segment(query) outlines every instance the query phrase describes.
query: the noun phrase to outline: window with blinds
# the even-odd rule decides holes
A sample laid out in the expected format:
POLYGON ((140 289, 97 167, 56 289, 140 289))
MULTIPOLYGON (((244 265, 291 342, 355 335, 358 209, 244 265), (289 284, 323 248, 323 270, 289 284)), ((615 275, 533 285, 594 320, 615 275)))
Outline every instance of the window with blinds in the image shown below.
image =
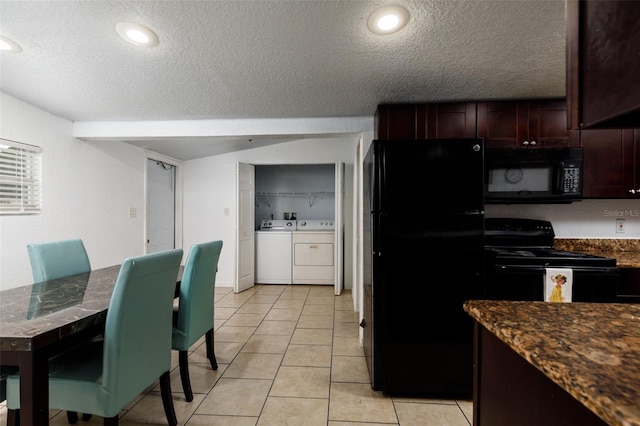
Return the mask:
POLYGON ((41 212, 41 148, 39 147, 0 138, 0 214, 4 215, 15 214, 34 214, 41 212))

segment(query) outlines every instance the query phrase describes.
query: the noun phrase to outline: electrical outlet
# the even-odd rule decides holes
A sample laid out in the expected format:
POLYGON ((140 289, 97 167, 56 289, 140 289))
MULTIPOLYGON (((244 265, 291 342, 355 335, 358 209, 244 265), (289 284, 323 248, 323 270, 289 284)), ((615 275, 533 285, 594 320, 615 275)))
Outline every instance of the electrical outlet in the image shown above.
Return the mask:
POLYGON ((619 233, 624 233, 625 231, 625 220, 623 219, 616 219, 616 232, 619 233))
POLYGON ((230 214, 230 209, 227 207, 225 207, 224 210, 224 216, 229 216, 230 214))
POLYGON ((136 218, 137 216, 137 208, 133 207, 130 207, 129 210, 129 218, 136 218))

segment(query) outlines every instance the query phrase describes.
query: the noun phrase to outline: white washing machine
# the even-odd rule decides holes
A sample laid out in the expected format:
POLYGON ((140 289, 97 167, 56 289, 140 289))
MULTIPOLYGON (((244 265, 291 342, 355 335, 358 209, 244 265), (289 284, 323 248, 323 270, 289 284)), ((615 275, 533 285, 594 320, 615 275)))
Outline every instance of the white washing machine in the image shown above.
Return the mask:
POLYGON ((266 284, 292 284, 292 232, 296 230, 296 220, 263 220, 259 230, 255 232, 256 261, 255 278, 255 283, 266 284))

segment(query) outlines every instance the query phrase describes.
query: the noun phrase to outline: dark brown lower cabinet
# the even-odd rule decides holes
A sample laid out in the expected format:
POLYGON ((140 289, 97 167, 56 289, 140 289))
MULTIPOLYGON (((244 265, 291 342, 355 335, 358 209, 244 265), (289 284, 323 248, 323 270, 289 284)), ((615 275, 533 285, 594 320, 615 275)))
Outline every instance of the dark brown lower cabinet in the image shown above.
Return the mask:
POLYGON ((567 392, 555 383, 480 324, 475 324, 473 426, 558 426, 562 425, 603 426, 607 424, 567 392))
POLYGON ((625 303, 640 303, 640 268, 619 268, 619 280, 617 296, 618 298, 618 302, 625 303))

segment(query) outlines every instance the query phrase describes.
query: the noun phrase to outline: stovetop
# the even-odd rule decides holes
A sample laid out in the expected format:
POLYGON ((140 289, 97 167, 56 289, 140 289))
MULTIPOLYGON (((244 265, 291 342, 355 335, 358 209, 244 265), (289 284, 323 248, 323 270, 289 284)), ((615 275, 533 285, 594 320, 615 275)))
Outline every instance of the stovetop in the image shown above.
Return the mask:
POLYGON ((488 261, 493 264, 514 265, 526 265, 552 267, 616 267, 616 259, 599 256, 541 247, 511 247, 507 248, 491 247, 485 247, 485 255, 488 261))
POLYGON ((491 218, 485 220, 485 255, 490 263, 494 264, 563 267, 616 267, 616 259, 562 250, 553 248, 553 242, 555 235, 552 225, 547 221, 527 219, 501 218, 491 218))

